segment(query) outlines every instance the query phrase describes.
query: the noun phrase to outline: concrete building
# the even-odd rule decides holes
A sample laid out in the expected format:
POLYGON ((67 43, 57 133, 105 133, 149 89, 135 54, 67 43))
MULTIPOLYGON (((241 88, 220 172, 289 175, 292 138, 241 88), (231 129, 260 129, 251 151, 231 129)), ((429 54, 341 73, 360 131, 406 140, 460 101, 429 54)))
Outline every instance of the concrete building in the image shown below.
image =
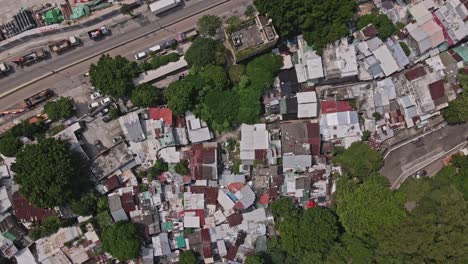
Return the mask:
POLYGON ((258 54, 275 46, 276 43, 279 38, 273 25, 272 20, 263 15, 256 15, 255 17, 246 21, 236 28, 225 28, 224 30, 228 45, 229 48, 236 62, 242 61, 258 54))
POLYGON ((294 65, 297 76, 298 83, 306 82, 310 84, 315 84, 319 82, 324 76, 323 70, 322 59, 312 48, 311 46, 308 46, 302 35, 297 37, 298 44, 297 59, 298 63, 294 65))
POLYGON ((324 67, 325 82, 335 82, 351 80, 355 80, 357 77, 359 72, 358 69, 355 46, 351 44, 349 44, 345 38, 334 44, 331 44, 324 50, 322 58, 324 67))
POLYGON ((468 10, 467 6, 466 1, 454 0, 448 0, 442 5, 434 13, 434 18, 437 23, 444 28, 448 35, 446 39, 449 45, 455 44, 462 40, 468 36, 468 10))

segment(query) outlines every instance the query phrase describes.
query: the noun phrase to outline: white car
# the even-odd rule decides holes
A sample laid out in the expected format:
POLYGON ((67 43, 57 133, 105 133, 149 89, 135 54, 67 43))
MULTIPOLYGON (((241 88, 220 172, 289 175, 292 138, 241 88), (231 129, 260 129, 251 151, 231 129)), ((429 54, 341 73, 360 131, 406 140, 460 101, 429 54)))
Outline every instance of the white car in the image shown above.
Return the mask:
POLYGON ((99 102, 94 102, 88 105, 88 109, 92 109, 96 108, 100 106, 99 102))
POLYGON ((149 49, 151 52, 155 52, 156 53, 162 50, 161 46, 159 45, 155 45, 157 46, 152 47, 149 49))
POLYGON ((103 96, 98 92, 96 92, 90 95, 91 100, 95 100, 103 96))
POLYGON ((111 102, 112 101, 110 97, 107 97, 103 99, 99 102, 103 105, 105 105, 111 102))
POLYGON ((148 56, 146 52, 141 52, 137 54, 136 53, 135 58, 136 60, 140 60, 146 58, 148 56))

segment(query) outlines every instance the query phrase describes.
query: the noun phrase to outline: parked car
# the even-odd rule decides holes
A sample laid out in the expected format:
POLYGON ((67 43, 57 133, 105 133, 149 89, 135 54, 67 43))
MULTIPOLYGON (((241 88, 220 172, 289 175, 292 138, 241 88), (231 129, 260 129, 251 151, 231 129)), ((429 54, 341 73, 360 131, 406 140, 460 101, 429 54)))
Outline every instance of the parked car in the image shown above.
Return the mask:
POLYGON ((107 97, 103 99, 99 102, 103 105, 106 105, 110 103, 111 102, 112 102, 111 98, 109 97, 107 97))
POLYGON ((99 105, 99 102, 94 102, 90 104, 88 104, 88 109, 93 109, 99 107, 100 103, 99 105))
POLYGON ((149 49, 151 52, 155 52, 156 53, 162 50, 161 46, 159 45, 155 45, 157 46, 152 47, 149 49))
POLYGON ((103 96, 98 92, 94 92, 94 93, 90 95, 91 100, 95 100, 103 96))
POLYGON ((114 145, 115 144, 123 140, 123 137, 121 136, 116 136, 118 137, 114 137, 112 141, 113 141, 114 145))
POLYGON ((109 113, 109 109, 107 107, 105 108, 99 112, 100 117, 101 116, 105 116, 109 113))
POLYGON ((103 122, 107 123, 111 121, 112 119, 107 115, 105 116, 104 116, 102 120, 103 120, 103 122))
POLYGON ((163 48, 166 49, 170 48, 172 46, 177 44, 178 43, 176 39, 172 39, 167 41, 163 44, 163 48))
POLYGON ((135 59, 137 60, 141 60, 147 57, 149 55, 145 52, 141 52, 139 53, 134 55, 135 59))

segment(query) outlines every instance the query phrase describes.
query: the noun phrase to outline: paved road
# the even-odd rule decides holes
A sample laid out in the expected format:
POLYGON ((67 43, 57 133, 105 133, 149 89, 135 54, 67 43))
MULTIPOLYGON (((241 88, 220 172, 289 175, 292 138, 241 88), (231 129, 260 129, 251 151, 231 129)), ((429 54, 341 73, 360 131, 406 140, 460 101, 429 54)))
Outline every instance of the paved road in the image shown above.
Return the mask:
POLYGON ((454 126, 446 126, 439 130, 421 138, 423 145, 412 143, 410 143, 390 153, 385 160, 381 173, 390 180, 390 186, 398 187, 399 185, 406 176, 406 174, 419 167, 428 165, 443 156, 443 154, 451 150, 462 143, 468 135, 468 123, 454 126))
MULTIPOLYGON (((251 3, 251 0, 241 0, 229 1, 202 13, 193 16, 171 26, 166 27, 164 26, 176 20, 188 15, 196 13, 200 10, 217 3, 224 2, 221 0, 204 0, 200 2, 162 17, 153 23, 134 23, 132 28, 126 27, 125 30, 130 32, 123 34, 123 29, 118 27, 112 28, 113 35, 107 38, 97 42, 87 40, 84 47, 80 47, 59 57, 54 57, 48 60, 23 69, 19 69, 13 74, 0 80, 0 93, 3 93, 26 82, 83 58, 124 42, 129 39, 134 38, 142 34, 158 29, 161 24, 163 28, 145 37, 119 47, 109 52, 112 56, 121 55, 132 59, 134 54, 157 44, 161 43, 166 39, 175 37, 177 32, 182 32, 190 29, 194 27, 199 17, 205 14, 230 15, 240 15, 241 13, 232 13, 238 9, 244 7, 251 3)), ((22 99, 40 90, 47 88, 54 88, 58 93, 70 88, 75 87, 85 80, 82 75, 89 69, 89 65, 96 62, 98 58, 96 57, 91 59, 48 77, 24 88, 19 91, 0 99, 0 110, 12 109, 22 99)))

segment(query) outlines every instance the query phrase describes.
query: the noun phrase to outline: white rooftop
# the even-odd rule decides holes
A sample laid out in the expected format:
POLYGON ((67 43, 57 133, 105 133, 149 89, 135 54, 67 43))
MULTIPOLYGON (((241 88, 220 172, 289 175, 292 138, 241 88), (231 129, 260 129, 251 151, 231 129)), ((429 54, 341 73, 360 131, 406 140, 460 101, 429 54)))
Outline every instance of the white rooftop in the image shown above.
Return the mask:
POLYGON ((243 124, 242 123, 241 128, 240 156, 241 160, 255 160, 255 150, 267 150, 269 147, 269 133, 266 129, 266 124, 257 124, 253 125, 243 124))
POLYGON ((392 54, 386 45, 382 45, 373 52, 375 57, 380 61, 380 66, 382 69, 385 75, 388 76, 399 70, 399 67, 392 55, 392 54))

